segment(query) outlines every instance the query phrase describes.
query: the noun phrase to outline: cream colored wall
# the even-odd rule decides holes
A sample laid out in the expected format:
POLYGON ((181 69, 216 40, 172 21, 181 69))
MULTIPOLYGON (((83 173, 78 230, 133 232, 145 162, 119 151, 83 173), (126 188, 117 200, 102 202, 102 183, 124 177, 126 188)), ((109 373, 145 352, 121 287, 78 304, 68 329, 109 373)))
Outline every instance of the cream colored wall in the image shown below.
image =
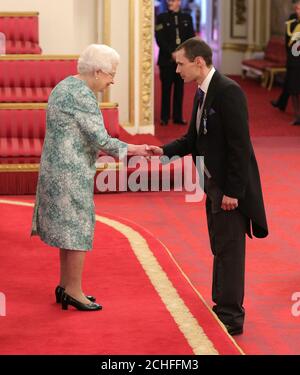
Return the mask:
MULTIPOLYGON (((97 26, 98 32, 98 42, 101 43, 105 42, 118 51, 121 57, 121 61, 118 70, 115 81, 115 85, 111 86, 109 92, 108 101, 119 103, 119 109, 120 123, 125 127, 127 131, 133 134, 140 133, 154 133, 153 119, 150 125, 145 126, 140 119, 141 106, 140 101, 143 94, 141 88, 140 76, 141 76, 140 56, 141 46, 141 27, 142 23, 140 19, 141 11, 143 4, 140 0, 97 0, 97 12, 99 21, 97 26), (131 56, 134 61, 132 66, 130 66, 131 62, 131 56), (132 55, 129 48, 132 47, 132 55), (130 20, 132 15, 134 21, 130 20), (129 97, 132 92, 132 98, 129 97), (99 23, 103 20, 103 24, 99 23), (132 117, 130 115, 131 111, 132 117)), ((148 0, 145 3, 154 7, 152 0, 148 0)), ((153 103, 153 91, 152 89, 150 101, 153 103)), ((153 83, 153 76, 148 78, 153 83)))
POLYGON ((77 54, 81 52, 83 48, 97 40, 96 19, 96 0, 0 0, 0 11, 39 11, 39 28, 40 44, 44 54, 77 54))
POLYGON ((233 39, 230 37, 231 19, 231 9, 229 5, 227 0, 227 3, 220 1, 220 9, 219 7, 220 15, 220 39, 218 53, 218 59, 220 71, 225 74, 241 74, 241 62, 244 58, 244 52, 235 50, 227 49, 222 49, 223 44, 240 44, 242 45, 247 43, 247 39, 233 39))
MULTIPOLYGON (((96 4, 96 0, 73 0, 74 20, 73 24, 74 30, 74 52, 79 53, 87 46, 92 43, 97 43, 97 26, 96 28, 97 17, 96 10, 97 12, 96 4)), ((63 3, 66 0, 62 0, 63 3)))
POLYGON ((245 4, 247 9, 247 30, 245 38, 231 38, 231 9, 229 0, 218 0, 219 4, 220 24, 220 34, 221 36, 218 51, 218 61, 220 66, 220 70, 225 74, 241 74, 241 64, 243 60, 251 57, 253 53, 262 50, 265 46, 270 36, 270 8, 271 10, 270 0, 245 0, 245 4))
POLYGON ((121 123, 126 125, 129 121, 129 0, 111 0, 111 12, 110 35, 110 45, 117 50, 121 57, 121 59, 115 81, 115 85, 111 86, 110 93, 110 101, 119 103, 119 114, 121 123))

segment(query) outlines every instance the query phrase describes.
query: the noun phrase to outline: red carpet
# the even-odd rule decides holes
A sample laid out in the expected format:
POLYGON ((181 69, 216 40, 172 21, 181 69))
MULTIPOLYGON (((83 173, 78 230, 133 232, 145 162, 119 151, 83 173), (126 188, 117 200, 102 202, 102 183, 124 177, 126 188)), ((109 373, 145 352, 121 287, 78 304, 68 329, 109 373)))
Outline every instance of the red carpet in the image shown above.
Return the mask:
MULTIPOLYGON (((0 318, 0 354, 185 354, 202 353, 239 354, 240 352, 178 269, 166 250, 151 234, 135 224, 113 217, 120 225, 124 224, 129 230, 125 237, 116 227, 97 222, 93 254, 88 254, 85 272, 85 290, 96 295, 104 306, 103 312, 83 313, 72 308, 68 311, 62 311, 60 306, 54 303, 53 289, 57 282, 58 262, 57 250, 47 246, 35 237, 29 240, 29 234, 32 208, 11 205, 0 203, 1 208, 0 259, 2 271, 0 277, 1 290, 7 297, 7 316, 0 318), (138 260, 133 249, 140 251, 142 258, 148 253, 139 237, 133 237, 133 233, 142 238, 155 256, 162 268, 160 272, 153 272, 155 265, 151 263, 151 258, 138 260), (173 285, 184 304, 177 306, 177 297, 172 296, 173 285), (171 287, 164 283, 164 271, 172 282, 171 287), (166 304, 165 295, 173 301, 170 305, 166 304), (154 280, 158 278, 160 290, 154 280), (203 327, 205 334, 199 334, 203 327), (172 314, 173 309, 176 313, 174 318, 172 314)), ((123 195, 119 194, 115 197, 122 200, 123 195)))

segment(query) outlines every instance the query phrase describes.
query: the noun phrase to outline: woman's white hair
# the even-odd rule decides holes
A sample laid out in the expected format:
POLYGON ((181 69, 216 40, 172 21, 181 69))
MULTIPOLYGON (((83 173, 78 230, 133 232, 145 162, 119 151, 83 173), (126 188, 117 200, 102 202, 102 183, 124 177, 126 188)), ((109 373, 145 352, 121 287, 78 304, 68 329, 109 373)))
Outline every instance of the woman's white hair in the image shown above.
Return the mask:
POLYGON ((77 69, 79 74, 83 74, 92 73, 98 70, 101 70, 106 73, 111 73, 115 68, 119 64, 120 58, 119 54, 112 48, 106 45, 100 44, 91 44, 82 52, 78 60, 77 69))

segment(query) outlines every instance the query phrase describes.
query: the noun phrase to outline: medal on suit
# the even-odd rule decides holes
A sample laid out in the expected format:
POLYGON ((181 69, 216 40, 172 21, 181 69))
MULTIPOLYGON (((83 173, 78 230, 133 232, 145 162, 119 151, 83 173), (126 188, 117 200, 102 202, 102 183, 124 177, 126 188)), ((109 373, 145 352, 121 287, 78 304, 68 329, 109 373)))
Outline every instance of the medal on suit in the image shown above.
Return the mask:
POLYGON ((203 120, 203 134, 206 135, 207 133, 207 113, 206 109, 204 109, 203 120))

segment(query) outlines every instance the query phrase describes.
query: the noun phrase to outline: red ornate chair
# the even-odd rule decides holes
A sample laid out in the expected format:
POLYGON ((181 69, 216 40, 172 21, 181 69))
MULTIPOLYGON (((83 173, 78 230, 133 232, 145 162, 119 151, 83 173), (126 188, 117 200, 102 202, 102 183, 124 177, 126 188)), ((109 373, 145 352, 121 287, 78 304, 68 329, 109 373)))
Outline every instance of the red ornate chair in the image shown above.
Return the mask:
POLYGON ((244 78, 248 72, 261 77, 263 85, 267 86, 269 81, 269 89, 271 89, 273 84, 274 75, 278 73, 284 73, 285 71, 286 59, 285 42, 283 37, 272 36, 266 47, 265 52, 258 57, 250 59, 242 60, 242 70, 244 78))

